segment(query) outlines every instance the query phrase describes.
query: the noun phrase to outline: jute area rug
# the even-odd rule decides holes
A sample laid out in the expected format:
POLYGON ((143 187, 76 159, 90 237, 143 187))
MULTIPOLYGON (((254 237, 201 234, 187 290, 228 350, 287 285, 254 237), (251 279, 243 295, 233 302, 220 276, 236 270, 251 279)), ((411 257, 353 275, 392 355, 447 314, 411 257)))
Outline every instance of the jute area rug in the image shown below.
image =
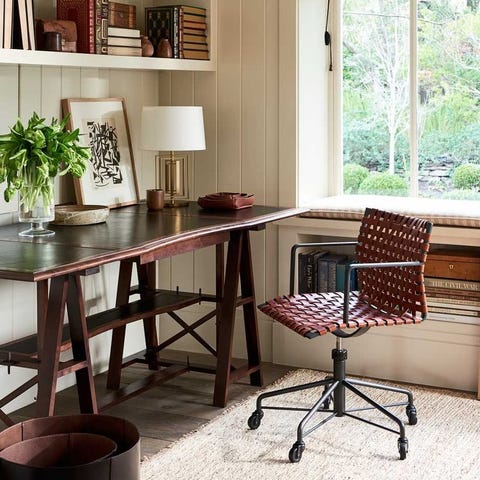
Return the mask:
MULTIPOLYGON (((296 438, 296 426, 305 413, 266 410, 260 428, 251 431, 247 425, 247 419, 255 408, 256 395, 228 409, 221 415, 197 431, 193 432, 158 454, 142 462, 141 480, 165 479, 174 480, 228 479, 284 480, 326 479, 413 480, 436 479, 447 480, 480 479, 480 402, 471 395, 453 391, 415 387, 413 391, 418 415, 418 423, 414 426, 406 425, 409 450, 406 460, 399 460, 397 445, 398 435, 347 417, 334 418, 306 438, 306 448, 299 463, 293 464, 288 461, 288 452, 296 438)), ((309 370, 299 370, 288 374, 267 389, 278 388, 314 381, 324 377, 324 373, 309 370)), ((283 397, 283 403, 312 406, 319 397, 317 388, 283 397)), ((368 412, 368 418, 395 427, 392 422, 375 413, 368 412)), ((394 400, 390 392, 378 393, 377 399, 384 404, 394 400)), ((397 412, 406 422, 405 407, 397 407, 397 412)))

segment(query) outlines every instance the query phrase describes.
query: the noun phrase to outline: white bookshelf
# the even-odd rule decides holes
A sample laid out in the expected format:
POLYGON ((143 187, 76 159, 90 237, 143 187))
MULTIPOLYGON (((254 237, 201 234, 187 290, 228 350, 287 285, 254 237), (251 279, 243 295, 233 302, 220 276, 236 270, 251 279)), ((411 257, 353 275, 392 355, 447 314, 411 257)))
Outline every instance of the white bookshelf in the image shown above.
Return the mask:
MULTIPOLYGON (((0 49, 0 64, 32 65, 93 68, 140 70, 199 71, 216 71, 216 42, 217 36, 216 13, 217 0, 192 0, 185 2, 177 0, 161 1, 141 1, 125 0, 125 3, 135 4, 137 8, 137 25, 143 30, 144 23, 143 18, 143 12, 145 7, 154 5, 187 3, 193 5, 202 6, 208 10, 208 36, 210 60, 196 60, 144 57, 85 54, 79 53, 55 52, 10 49, 0 49)), ((38 11, 40 17, 55 18, 54 10, 45 7, 53 2, 45 0, 35 1, 36 12, 38 11)))

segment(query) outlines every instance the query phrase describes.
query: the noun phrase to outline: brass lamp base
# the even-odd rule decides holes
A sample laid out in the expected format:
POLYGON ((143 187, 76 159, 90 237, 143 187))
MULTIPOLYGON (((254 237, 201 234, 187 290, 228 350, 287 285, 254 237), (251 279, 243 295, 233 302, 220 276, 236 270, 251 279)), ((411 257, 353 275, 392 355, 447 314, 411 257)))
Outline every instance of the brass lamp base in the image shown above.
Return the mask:
POLYGON ((186 207, 190 204, 189 203, 188 201, 172 199, 165 202, 164 207, 169 208, 186 207))

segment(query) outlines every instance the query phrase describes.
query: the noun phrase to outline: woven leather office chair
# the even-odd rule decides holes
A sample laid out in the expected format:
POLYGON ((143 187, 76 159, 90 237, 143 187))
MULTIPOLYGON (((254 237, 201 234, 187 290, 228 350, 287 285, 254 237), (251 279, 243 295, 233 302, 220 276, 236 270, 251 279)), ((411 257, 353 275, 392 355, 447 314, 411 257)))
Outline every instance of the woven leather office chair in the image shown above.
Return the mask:
POLYGON ((410 425, 417 424, 417 416, 412 393, 408 390, 346 377, 347 350, 342 347, 342 338, 359 336, 372 327, 421 323, 426 318, 427 310, 423 277, 424 265, 429 247, 432 224, 428 221, 373 209, 366 209, 361 225, 357 242, 340 242, 297 244, 291 248, 290 294, 273 299, 259 306, 261 311, 301 335, 310 339, 330 332, 337 336, 336 347, 332 350, 333 374, 319 381, 261 394, 257 399, 256 408, 248 420, 248 426, 252 429, 259 428, 265 409, 282 410, 302 410, 308 412, 297 427, 297 439, 290 450, 289 458, 292 463, 299 462, 305 447, 304 437, 334 417, 348 416, 398 434, 398 448, 401 459, 405 459, 408 451, 408 442, 403 421, 388 409, 395 406, 406 406, 406 414, 410 425), (293 294, 296 253, 299 248, 317 246, 331 247, 335 245, 355 245, 355 262, 346 270, 344 291, 332 293, 293 294), (312 408, 266 406, 262 403, 267 398, 316 387, 320 387, 323 391, 318 400, 312 408), (357 387, 365 387, 395 392, 407 396, 406 401, 382 406, 357 387), (398 430, 362 418, 352 413, 375 408, 398 425, 398 430), (362 399, 369 405, 362 408, 347 408, 345 402, 346 388, 362 399), (358 292, 350 292, 350 272, 357 269, 360 288, 358 292), (306 428, 316 412, 327 412, 331 414, 312 427, 306 428))

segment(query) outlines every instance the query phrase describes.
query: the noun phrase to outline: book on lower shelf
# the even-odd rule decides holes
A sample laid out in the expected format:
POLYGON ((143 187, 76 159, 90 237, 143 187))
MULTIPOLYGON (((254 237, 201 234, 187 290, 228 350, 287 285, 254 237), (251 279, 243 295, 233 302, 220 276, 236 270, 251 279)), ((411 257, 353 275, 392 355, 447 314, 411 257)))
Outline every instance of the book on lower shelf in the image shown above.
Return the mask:
POLYGON ((62 20, 67 20, 75 22, 77 29, 77 52, 82 53, 87 53, 94 54, 96 49, 95 44, 95 0, 57 0, 57 19, 62 20))
POLYGON ((136 56, 142 56, 142 51, 141 47, 125 46, 108 46, 108 55, 113 55, 136 56))
POLYGON ((209 60, 209 53, 208 51, 194 50, 183 49, 182 53, 180 58, 188 59, 205 60, 209 60))

